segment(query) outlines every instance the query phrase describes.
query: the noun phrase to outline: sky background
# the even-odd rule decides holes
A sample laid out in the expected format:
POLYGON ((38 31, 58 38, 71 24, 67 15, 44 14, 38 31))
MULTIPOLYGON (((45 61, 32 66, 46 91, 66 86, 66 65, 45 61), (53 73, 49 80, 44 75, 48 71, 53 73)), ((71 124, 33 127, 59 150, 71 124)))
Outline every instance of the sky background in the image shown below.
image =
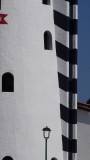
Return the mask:
POLYGON ((86 102, 90 97, 90 0, 78 0, 79 6, 79 12, 78 29, 78 36, 79 34, 78 43, 78 101, 86 102))

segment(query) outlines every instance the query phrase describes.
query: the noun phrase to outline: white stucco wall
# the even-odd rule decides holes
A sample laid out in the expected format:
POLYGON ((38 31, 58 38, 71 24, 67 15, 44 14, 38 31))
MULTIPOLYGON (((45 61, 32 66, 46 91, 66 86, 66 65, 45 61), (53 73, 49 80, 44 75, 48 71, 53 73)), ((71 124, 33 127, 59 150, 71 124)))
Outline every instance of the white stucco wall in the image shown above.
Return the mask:
POLYGON ((48 141, 48 160, 55 156, 59 160, 63 160, 62 151, 61 126, 60 117, 60 108, 59 104, 60 102, 58 85, 57 66, 57 62, 55 50, 55 39, 54 30, 53 13, 53 9, 52 5, 48 6, 42 4, 42 0, 24 0, 2 0, 2 10, 0 10, 0 13, 8 14, 7 19, 8 25, 0 25, 0 93, 0 155, 0 160, 5 156, 9 155, 15 160, 29 160, 27 159, 36 160, 45 160, 45 142, 43 136, 42 129, 47 126, 52 130, 50 138, 48 141), (6 93, 2 92, 2 84, 1 82, 2 74, 6 72, 11 72, 14 76, 14 93, 6 93), (45 30, 49 30, 52 34, 53 40, 53 51, 45 51, 44 46, 43 35, 45 30))
POLYGON ((78 142, 77 140, 78 144, 78 160, 89 160, 90 158, 90 113, 87 111, 82 110, 78 109, 78 126, 77 130, 78 136, 78 142))

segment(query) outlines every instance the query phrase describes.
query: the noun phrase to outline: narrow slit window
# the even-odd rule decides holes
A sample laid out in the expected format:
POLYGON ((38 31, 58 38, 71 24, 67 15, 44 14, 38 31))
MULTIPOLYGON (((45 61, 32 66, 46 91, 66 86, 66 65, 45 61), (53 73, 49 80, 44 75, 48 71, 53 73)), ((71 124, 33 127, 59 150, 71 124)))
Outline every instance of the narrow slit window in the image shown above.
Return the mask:
POLYGON ((4 73, 2 77, 2 92, 14 92, 14 78, 12 74, 8 72, 6 73, 4 73))
POLYGON ((44 34, 44 49, 47 50, 52 50, 52 35, 49 31, 45 31, 44 34))
POLYGON ((13 158, 9 156, 5 156, 2 160, 13 160, 13 158))
POLYGON ((50 0, 42 0, 42 3, 46 5, 50 5, 50 0))
POLYGON ((0 11, 1 9, 1 0, 0 1, 0 11))

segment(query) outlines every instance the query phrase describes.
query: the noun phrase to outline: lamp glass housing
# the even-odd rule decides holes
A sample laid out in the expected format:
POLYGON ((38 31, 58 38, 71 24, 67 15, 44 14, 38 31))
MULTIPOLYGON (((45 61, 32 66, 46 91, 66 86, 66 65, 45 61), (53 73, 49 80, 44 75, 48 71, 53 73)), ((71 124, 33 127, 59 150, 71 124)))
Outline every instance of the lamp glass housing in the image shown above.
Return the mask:
POLYGON ((43 131, 43 134, 44 138, 48 139, 50 136, 50 131, 43 131))

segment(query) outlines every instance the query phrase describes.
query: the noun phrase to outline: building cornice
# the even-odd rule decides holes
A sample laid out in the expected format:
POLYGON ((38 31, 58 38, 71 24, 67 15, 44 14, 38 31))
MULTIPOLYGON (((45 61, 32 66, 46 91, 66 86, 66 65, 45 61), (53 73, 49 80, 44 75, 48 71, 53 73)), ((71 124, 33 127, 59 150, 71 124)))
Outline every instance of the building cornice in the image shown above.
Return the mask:
POLYGON ((90 112, 90 104, 83 103, 81 102, 77 102, 78 109, 80 109, 90 112))

